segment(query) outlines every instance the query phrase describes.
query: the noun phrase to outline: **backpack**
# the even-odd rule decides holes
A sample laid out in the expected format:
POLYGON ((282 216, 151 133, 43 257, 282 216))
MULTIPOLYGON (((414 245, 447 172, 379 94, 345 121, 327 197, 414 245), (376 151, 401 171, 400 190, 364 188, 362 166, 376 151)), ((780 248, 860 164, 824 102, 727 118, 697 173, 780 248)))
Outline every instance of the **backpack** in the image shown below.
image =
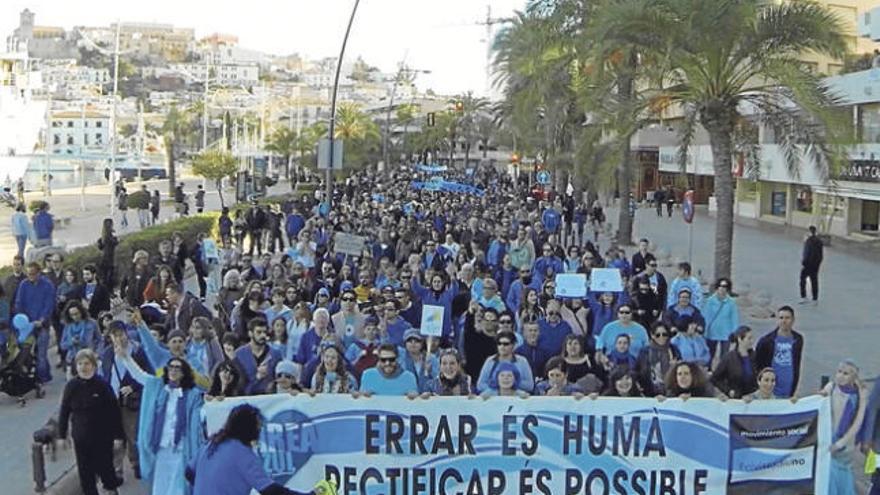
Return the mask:
POLYGON ((362 355, 352 364, 357 377, 359 381, 362 374, 365 370, 376 366, 378 362, 378 352, 377 354, 378 345, 374 344, 365 344, 359 341, 353 343, 366 353, 362 355))

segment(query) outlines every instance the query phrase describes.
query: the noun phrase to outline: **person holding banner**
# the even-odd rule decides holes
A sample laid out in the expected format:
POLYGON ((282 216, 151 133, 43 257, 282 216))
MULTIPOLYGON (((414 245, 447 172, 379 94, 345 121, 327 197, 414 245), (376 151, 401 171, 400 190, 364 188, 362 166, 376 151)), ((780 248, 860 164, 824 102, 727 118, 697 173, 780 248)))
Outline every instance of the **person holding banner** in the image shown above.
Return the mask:
POLYGON ((215 434, 205 446, 201 448, 198 454, 186 467, 185 474, 187 481, 193 485, 192 495, 242 495, 255 490, 261 495, 315 495, 315 490, 305 493, 288 489, 274 482, 266 472, 262 461, 252 448, 259 438, 262 420, 260 410, 250 404, 242 404, 232 409, 222 429, 215 434))
POLYGON ((665 379, 665 393, 657 396, 658 400, 663 401, 666 396, 679 398, 685 400, 692 397, 703 398, 707 398, 716 397, 716 393, 702 367, 694 363, 680 362, 673 367, 668 372, 665 379))
POLYGON ((345 362, 339 348, 334 345, 322 345, 322 349, 320 357, 321 361, 311 378, 311 390, 317 393, 350 393, 357 390, 357 382, 354 376, 348 372, 345 362))
POLYGON ((867 458, 865 472, 872 475, 872 487, 869 495, 880 495, 880 464, 877 460, 878 454, 880 450, 880 380, 875 379, 874 385, 869 397, 866 409, 865 418, 861 429, 857 438, 857 442, 861 447, 862 452, 866 454, 867 458))
POLYGON ((485 399, 494 396, 498 396, 527 398, 529 394, 521 390, 521 386, 520 382, 521 378, 518 367, 512 363, 506 362, 498 364, 496 378, 489 383, 489 388, 480 395, 485 399))
POLYGON ((609 397, 642 397, 643 393, 639 386, 632 369, 623 366, 614 368, 609 376, 607 386, 602 395, 609 397))
POLYGON ((831 455, 830 487, 829 495, 857 495, 853 470, 856 436, 864 420, 868 397, 867 391, 859 379, 859 368, 852 360, 844 360, 838 366, 834 379, 825 386, 820 393, 830 397, 833 434, 832 438, 833 442, 830 447, 831 455))
POLYGON ((547 379, 539 382, 535 387, 535 394, 542 396, 570 396, 580 394, 581 390, 570 381, 569 366, 563 358, 557 356, 550 359, 545 366, 545 373, 547 379))
POLYGON ((375 368, 370 368, 363 373, 360 388, 360 393, 368 397, 375 395, 406 395, 410 397, 416 397, 418 393, 418 385, 413 374, 401 368, 398 363, 398 350, 395 345, 388 343, 381 345, 378 352, 378 363, 375 368))
POLYGON ((439 357, 439 375, 427 382, 423 395, 428 394, 443 396, 470 396, 473 392, 470 377, 464 373, 461 364, 461 359, 457 350, 453 348, 440 350, 439 357))

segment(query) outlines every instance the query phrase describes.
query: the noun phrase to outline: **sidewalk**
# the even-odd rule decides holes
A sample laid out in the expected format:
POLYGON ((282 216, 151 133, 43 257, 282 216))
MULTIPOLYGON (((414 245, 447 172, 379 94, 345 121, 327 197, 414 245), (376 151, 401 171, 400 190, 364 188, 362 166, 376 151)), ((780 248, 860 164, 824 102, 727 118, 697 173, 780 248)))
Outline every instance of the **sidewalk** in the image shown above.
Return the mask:
MULTIPOLYGON (((798 285, 803 237, 796 232, 764 225, 756 226, 738 224, 735 228, 732 278, 734 291, 750 286, 752 290, 764 290, 770 294, 773 308, 787 304, 793 306, 796 312, 795 328, 805 336, 805 350, 800 391, 804 395, 816 391, 822 375, 833 375, 837 365, 843 358, 852 358, 860 365, 862 378, 872 378, 880 374, 880 361, 876 352, 880 343, 880 328, 875 307, 880 279, 880 253, 863 252, 851 246, 832 245, 825 249, 825 259, 820 270, 820 300, 818 306, 798 305, 799 297, 798 285)), ((688 233, 678 209, 671 218, 658 218, 653 208, 642 208, 637 211, 633 240, 646 236, 654 244, 672 253, 673 257, 684 260, 687 255, 688 233)), ((698 210, 694 220, 693 261, 694 273, 702 272, 707 281, 712 279, 715 218, 708 216, 704 210, 698 210)), ((774 328, 776 323, 771 319, 743 318, 760 336, 774 328)), ((676 275, 671 267, 662 270, 670 281, 676 275)), ((626 252, 630 258, 636 248, 629 248, 626 252)), ((609 212, 608 218, 616 219, 616 213, 609 212)))
MULTIPOLYGON (((51 207, 50 212, 56 219, 71 218, 70 225, 56 227, 53 237, 56 242, 64 242, 68 249, 89 245, 97 241, 101 234, 102 222, 109 214, 110 197, 108 185, 86 186, 84 201, 79 188, 53 190, 52 196, 46 196, 41 192, 30 192, 25 194, 26 204, 37 199, 47 200, 51 207)), ((9 265, 17 250, 11 231, 11 225, 7 218, 0 225, 0 266, 9 265)), ((172 198, 168 194, 168 180, 144 181, 150 191, 159 190, 162 198, 159 218, 161 222, 176 218, 174 207, 170 202, 172 198)), ((127 215, 129 226, 125 228, 121 226, 121 214, 117 211, 114 218, 114 225, 118 236, 140 230, 137 211, 129 208, 127 215)), ((206 186, 205 211, 220 211, 219 195, 213 184, 209 182, 206 186)), ((189 201, 191 214, 195 214, 194 195, 197 185, 202 183, 202 179, 195 177, 185 177, 177 182, 184 182, 189 201)), ((268 194, 279 194, 290 191, 288 182, 280 182, 269 189, 268 194)), ((222 192, 227 205, 235 201, 235 188, 227 188, 222 192)), ((140 189, 140 181, 125 184, 129 194, 140 189)), ((12 209, 7 209, 10 215, 12 209)))

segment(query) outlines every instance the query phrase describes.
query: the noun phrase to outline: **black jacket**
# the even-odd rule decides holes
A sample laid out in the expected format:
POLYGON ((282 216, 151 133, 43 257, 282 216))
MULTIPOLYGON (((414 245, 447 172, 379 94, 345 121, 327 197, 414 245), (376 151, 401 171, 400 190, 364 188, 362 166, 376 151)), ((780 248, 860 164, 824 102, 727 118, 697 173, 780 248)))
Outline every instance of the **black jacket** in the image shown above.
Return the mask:
POLYGON ((738 351, 732 350, 721 357, 718 367, 714 372, 711 379, 714 386, 721 391, 730 397, 738 399, 743 397, 757 390, 757 372, 755 360, 755 353, 751 350, 748 355, 751 371, 750 377, 746 375, 743 360, 738 351))
POLYGON ((176 309, 172 308, 169 309, 166 317, 165 326, 166 331, 179 330, 188 335, 190 326, 194 318, 200 316, 211 318, 212 315, 210 311, 199 299, 189 292, 184 293, 181 297, 179 304, 182 305, 178 318, 176 309))
MULTIPOLYGON (((111 296, 109 289, 101 283, 97 283, 93 294, 87 308, 90 316, 96 320, 102 311, 109 311, 111 308, 110 296, 111 296)), ((80 284, 77 298, 85 300, 86 292, 86 284, 80 284)))
POLYGON ((818 269, 823 260, 823 252, 824 248, 821 240, 818 236, 812 235, 806 239, 804 243, 802 257, 802 266, 809 268, 818 269))
MULTIPOLYGON (((766 367, 772 367, 772 365, 775 349, 775 340, 778 335, 779 330, 778 328, 764 336, 758 341, 755 352, 755 360, 756 368, 760 370, 766 367)), ((793 379, 792 390, 797 391, 800 376, 801 362, 804 341, 802 335, 796 331, 792 331, 794 341, 792 350, 793 356, 793 379)))
POLYGON ((102 438, 124 438, 120 410, 116 399, 109 384, 97 376, 87 380, 75 378, 67 383, 63 393, 59 415, 59 438, 67 438, 68 423, 72 421, 72 436, 76 442, 93 442, 102 438))

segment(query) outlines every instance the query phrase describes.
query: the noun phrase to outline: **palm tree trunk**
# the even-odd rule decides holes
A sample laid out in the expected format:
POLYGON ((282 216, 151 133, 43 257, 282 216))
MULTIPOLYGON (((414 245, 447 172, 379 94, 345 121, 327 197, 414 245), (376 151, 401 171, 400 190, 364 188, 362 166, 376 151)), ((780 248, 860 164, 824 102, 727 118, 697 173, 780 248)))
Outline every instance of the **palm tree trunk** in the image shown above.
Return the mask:
POLYGON ((174 138, 169 136, 165 136, 165 146, 167 155, 168 163, 169 195, 173 196, 176 182, 176 168, 175 153, 176 143, 174 138))
POLYGON ((734 199, 732 167, 732 135, 734 127, 733 111, 726 108, 704 110, 701 118, 701 122, 708 132, 713 156, 713 166, 715 174, 714 185, 714 191, 717 207, 714 258, 714 275, 716 280, 721 277, 730 277, 731 273, 734 226, 734 199))
MULTIPOLYGON (((632 245, 633 218, 630 214, 629 207, 629 199, 631 191, 631 179, 633 167, 633 162, 631 146, 631 134, 622 137, 620 163, 617 173, 618 183, 618 191, 620 196, 617 241, 619 245, 632 245)), ((627 109, 634 96, 634 81, 631 75, 625 73, 618 78, 618 88, 625 101, 624 106, 627 109)), ((633 67, 637 62, 634 52, 630 57, 630 63, 633 67)))

